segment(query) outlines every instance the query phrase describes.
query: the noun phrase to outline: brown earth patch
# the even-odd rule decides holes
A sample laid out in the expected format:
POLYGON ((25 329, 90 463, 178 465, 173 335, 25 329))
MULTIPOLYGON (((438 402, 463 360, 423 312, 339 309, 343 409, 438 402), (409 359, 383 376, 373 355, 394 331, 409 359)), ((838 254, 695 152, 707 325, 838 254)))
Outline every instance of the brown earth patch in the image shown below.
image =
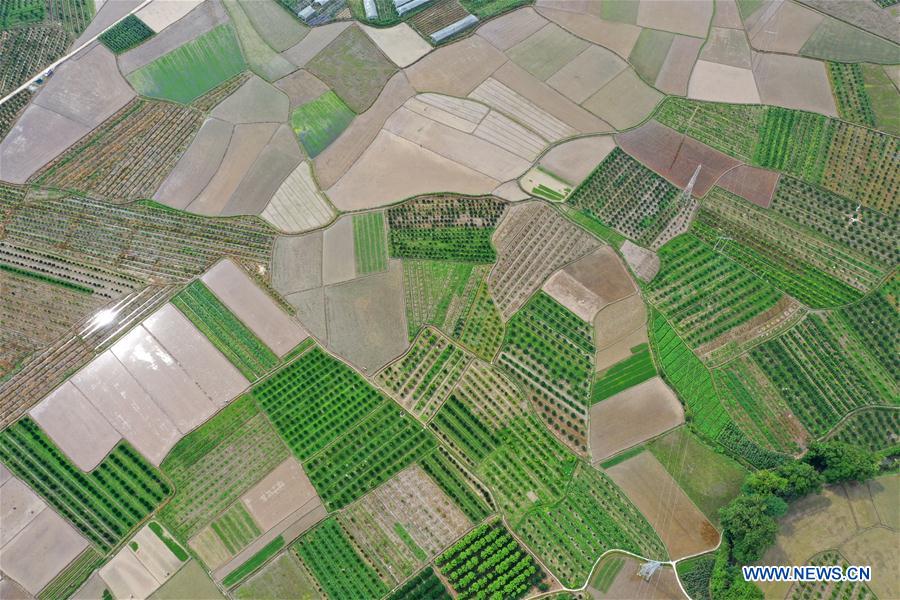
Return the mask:
POLYGON ((742 197, 747 200, 764 208, 768 208, 771 204, 780 175, 779 173, 745 165, 740 165, 724 173, 717 183, 718 186, 742 197))

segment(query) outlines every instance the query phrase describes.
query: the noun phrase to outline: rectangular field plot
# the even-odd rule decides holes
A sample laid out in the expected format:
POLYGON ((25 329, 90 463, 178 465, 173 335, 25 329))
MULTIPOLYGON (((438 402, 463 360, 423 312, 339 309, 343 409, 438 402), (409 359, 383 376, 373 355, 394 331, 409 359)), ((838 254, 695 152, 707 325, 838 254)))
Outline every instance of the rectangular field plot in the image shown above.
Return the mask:
POLYGON ((514 529, 560 578, 564 585, 574 587, 582 585, 599 555, 612 548, 622 549, 657 559, 665 558, 666 551, 658 536, 644 517, 608 477, 591 468, 581 467, 573 479, 564 498, 551 506, 530 512, 514 529))
POLYGON ((393 587, 422 567, 424 562, 434 556, 472 526, 467 517, 437 485, 417 465, 402 471, 339 514, 338 520, 364 554, 375 567, 381 578, 393 587))
POLYGON ((426 327, 418 337, 407 354, 381 371, 377 377, 378 383, 387 389, 389 394, 408 410, 424 421, 428 420, 440 407, 460 377, 469 361, 465 353, 435 330, 426 327))
POLYGON ((391 600, 418 600, 422 598, 429 598, 439 600, 449 600, 452 598, 441 581, 435 573, 433 568, 429 566, 392 593, 388 598, 391 600))
POLYGON ((162 469, 175 484, 177 492, 170 502, 161 510, 160 516, 169 528, 181 539, 190 538, 211 521, 252 486, 260 477, 287 458, 289 451, 249 395, 244 396, 231 404, 202 426, 181 440, 162 464, 162 469))
POLYGON ((552 432, 576 452, 584 453, 587 449, 587 412, 590 402, 590 387, 593 374, 594 349, 591 326, 559 304, 543 292, 538 292, 509 322, 498 362, 512 378, 521 384, 552 432))
POLYGON ((341 361, 332 357, 316 346, 256 386, 251 393, 266 413, 297 458, 304 461, 351 429, 377 407, 385 403, 385 398, 362 377, 341 361))
POLYGON ((596 403, 646 380, 654 376, 656 371, 649 348, 644 344, 645 348, 633 354, 628 358, 616 364, 603 372, 598 374, 594 382, 591 393, 591 404, 596 403))
POLYGON ((387 245, 384 221, 384 214, 380 212, 375 212, 352 216, 356 264, 356 273, 360 275, 387 270, 387 245))
POLYGON ((222 542, 229 554, 234 555, 252 541, 260 532, 259 528, 241 502, 237 502, 211 524, 212 529, 222 542))
POLYGON ((201 281, 195 281, 172 299, 172 303, 179 309, 248 380, 255 380, 276 366, 279 362, 278 357, 253 334, 201 281))
POLYGON ((488 493, 479 482, 460 467, 457 461, 443 446, 440 446, 419 460, 419 464, 423 469, 443 491, 463 512, 473 522, 478 522, 487 516, 490 511, 487 500, 488 493))
POLYGON ((132 13, 124 19, 116 24, 100 35, 100 41, 108 48, 116 54, 120 54, 139 45, 154 35, 154 31, 149 27, 139 18, 132 13))
POLYGON ((828 62, 827 65, 829 78, 839 113, 842 119, 869 127, 876 127, 875 116, 872 108, 869 96, 866 90, 863 68, 860 64, 851 63, 851 64, 828 62))
POLYGON ((896 342, 900 339, 900 319, 898 319, 898 297, 900 297, 900 278, 896 274, 874 293, 854 304, 843 308, 839 313, 875 360, 880 364, 895 382, 900 382, 900 356, 897 352, 896 342))
POLYGON ((246 67, 240 46, 231 25, 227 23, 221 25, 172 51, 147 65, 129 74, 125 77, 141 95, 179 102, 186 104, 242 71, 246 67))
POLYGON ((448 320, 447 327, 448 333, 480 358, 491 361, 501 346, 505 328, 500 311, 493 299, 486 280, 489 271, 487 267, 478 267, 468 281, 459 304, 448 320))
POLYGON ((356 551, 348 539, 347 535, 335 518, 329 518, 314 529, 303 536, 294 546, 301 559, 330 598, 374 598, 383 596, 389 589, 380 579, 377 574, 356 551))
POLYGON ((329 146, 347 127, 356 115, 333 91, 328 91, 316 99, 301 106, 294 110, 291 117, 291 127, 310 158, 314 158, 329 146))
POLYGON ((436 445, 433 436, 416 421, 392 402, 385 402, 356 426, 305 463, 310 478, 327 508, 333 510, 343 507, 383 482, 425 454, 436 445))
POLYGON ((413 260, 403 260, 403 284, 406 301, 407 324, 410 339, 414 338, 423 325, 430 324, 444 329, 446 322, 451 320, 456 313, 460 312, 463 297, 468 289, 476 268, 471 263, 458 263, 447 261, 413 260))
POLYGON ((121 443, 89 474, 83 473, 64 456, 31 419, 26 417, 0 433, 0 461, 22 480, 39 493, 89 540, 104 551, 108 551, 127 535, 131 529, 157 507, 173 491, 152 466, 127 444, 121 443))
POLYGON ((501 443, 499 436, 492 430, 490 426, 482 422, 467 405, 452 394, 433 418, 430 425, 440 439, 459 454, 473 468, 478 464, 501 443))

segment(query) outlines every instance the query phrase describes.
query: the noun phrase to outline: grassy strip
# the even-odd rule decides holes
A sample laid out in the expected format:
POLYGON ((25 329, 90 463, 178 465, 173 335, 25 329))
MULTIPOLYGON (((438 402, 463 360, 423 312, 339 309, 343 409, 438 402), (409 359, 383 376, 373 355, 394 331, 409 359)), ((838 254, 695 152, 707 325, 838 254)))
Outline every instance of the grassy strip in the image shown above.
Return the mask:
POLYGON ((404 543, 417 558, 422 561, 426 561, 428 558, 427 554, 419 547, 405 528, 399 523, 395 523, 394 530, 404 543))
POLYGON ((150 521, 149 527, 153 533, 157 536, 178 559, 183 562, 188 560, 190 557, 188 553, 171 537, 167 534, 161 525, 155 521, 150 521))
POLYGON ((56 600, 72 596, 83 584, 93 572, 97 568, 103 564, 104 558, 94 547, 89 547, 81 554, 50 582, 41 591, 37 596, 38 600, 56 600))
POLYGON ((592 388, 591 404, 594 404, 653 377, 656 373, 656 369, 651 357, 649 347, 616 364, 597 377, 592 388))
POLYGON ((643 445, 639 445, 623 452, 604 462, 600 466, 604 469, 608 469, 621 463, 643 452, 647 448, 643 445))
POLYGON ((601 566, 592 582, 592 586, 604 593, 608 592, 609 588, 624 565, 624 558, 616 557, 612 557, 601 566))
POLYGON ((611 228, 605 225, 585 211, 576 209, 568 205, 563 205, 563 214, 570 220, 592 234, 618 249, 627 238, 611 228))
POLYGON ((240 566, 228 574, 222 581, 223 585, 230 587, 244 579, 284 547, 285 541, 282 536, 278 536, 266 545, 249 559, 240 566))
POLYGON ((46 283, 60 286, 75 291, 88 294, 93 294, 94 290, 92 288, 50 276, 34 271, 23 269, 9 265, 4 264, 0 264, 0 271, 5 271, 20 276, 29 278, 46 283))
POLYGON ((309 337, 301 342, 284 357, 284 362, 287 362, 296 357, 304 353, 304 352, 315 344, 315 338, 309 337))

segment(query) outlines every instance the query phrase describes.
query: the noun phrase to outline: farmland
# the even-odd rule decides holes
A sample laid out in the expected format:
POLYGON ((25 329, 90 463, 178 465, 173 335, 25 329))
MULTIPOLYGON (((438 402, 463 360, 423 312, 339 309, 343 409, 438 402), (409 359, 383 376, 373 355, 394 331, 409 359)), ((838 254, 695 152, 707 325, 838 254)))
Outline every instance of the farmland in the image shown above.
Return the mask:
POLYGON ((356 114, 332 91, 328 91, 317 98, 295 109, 291 116, 291 126, 298 139, 309 156, 313 158, 320 154, 326 148, 343 132, 354 118, 356 114))
POLYGON ((242 549, 260 533, 259 528, 246 510, 241 502, 236 502, 210 525, 212 530, 220 539, 229 553, 233 555, 242 549))
POLYGON ((279 361, 278 357, 251 331, 218 299, 206 285, 198 280, 193 282, 171 300, 172 302, 241 372, 250 381, 257 379, 277 365, 279 361))
POLYGON ((454 395, 474 412, 481 421, 489 425, 495 430, 503 429, 516 417, 525 414, 520 391, 510 380, 488 364, 475 360, 468 367, 454 390, 454 395))
POLYGON ((459 313, 464 296, 467 290, 478 282, 471 283, 475 269, 471 263, 458 263, 447 261, 403 260, 403 284, 405 296, 408 332, 410 339, 414 338, 423 325, 430 324, 445 329, 445 323, 453 318, 453 313, 459 313))
POLYGON ((0 105, 0 139, 5 138, 22 110, 28 104, 33 94, 26 89, 18 93, 8 100, 2 105, 0 105))
POLYGON ((37 72, 63 54, 70 40, 64 28, 58 23, 48 22, 45 24, 21 27, 0 31, 0 92, 4 96, 11 92, 37 72))
POLYGON ((449 333, 461 343, 482 359, 491 360, 499 349, 503 339, 504 327, 500 312, 493 300, 486 281, 487 270, 484 266, 475 269, 463 293, 457 317, 448 326, 449 333))
POLYGON ((842 63, 828 62, 828 69, 829 78, 841 118, 851 122, 869 127, 875 127, 875 117, 865 85, 864 75, 862 65, 855 63, 842 63))
POLYGON ((509 374, 525 388, 532 402, 547 425, 562 441, 578 452, 586 452, 586 415, 589 404, 591 373, 593 369, 593 340, 590 326, 543 292, 538 292, 509 322, 498 362, 509 374))
POLYGON ((427 8, 414 14, 409 20, 409 24, 427 39, 432 34, 470 15, 459 0, 434 0, 427 8))
POLYGON ((486 493, 481 485, 461 468, 457 462, 444 448, 440 446, 420 459, 419 463, 423 469, 472 522, 479 522, 490 512, 485 498, 486 493))
POLYGON ((383 271, 387 269, 387 246, 383 212, 374 212, 353 216, 353 230, 356 261, 356 273, 359 275, 383 271))
POLYGON ((120 54, 139 45, 154 35, 154 31, 150 28, 133 13, 103 33, 99 39, 104 45, 116 54, 120 54))
POLYGON ((93 197, 120 201, 150 197, 175 165, 177 159, 187 147, 193 135, 200 127, 202 119, 197 111, 174 104, 136 99, 107 120, 91 134, 36 174, 34 181, 44 186, 88 193, 93 197))
MULTIPOLYGON (((798 582, 793 584, 785 600, 804 600, 808 598, 840 598, 846 600, 874 600, 876 596, 865 582, 832 582, 823 581, 819 582, 798 582)), ((840 565, 845 568, 849 565, 848 561, 838 552, 832 550, 820 554, 807 560, 807 564, 821 566, 840 565)))
POLYGON ((39 493, 89 540, 104 551, 110 550, 165 499, 171 494, 171 488, 154 468, 127 444, 121 443, 89 474, 83 473, 59 450, 30 418, 24 418, 0 433, 0 460, 16 475, 39 493))
POLYGON ((434 417, 431 426, 442 440, 468 462, 469 466, 473 467, 479 463, 500 444, 500 439, 488 425, 480 421, 476 415, 462 401, 451 395, 434 417))
POLYGON ((245 64, 238 41, 231 24, 223 24, 129 74, 125 77, 139 93, 143 95, 187 104, 244 70, 245 64))
POLYGON ((18 25, 23 25, 40 21, 44 19, 46 8, 43 0, 11 0, 0 6, 0 30, 10 29, 18 25))
POLYGON ((564 585, 572 587, 580 586, 588 576, 598 556, 610 549, 622 549, 656 559, 665 558, 666 551, 662 543, 645 518, 607 476, 588 467, 580 467, 564 497, 550 506, 538 508, 528 513, 515 529, 522 537, 560 578, 564 585))
POLYGON ((255 483, 262 473, 268 472, 287 457, 288 451, 250 396, 242 396, 199 428, 184 438, 175 446, 160 467, 175 484, 177 492, 170 502, 160 512, 161 519, 173 533, 183 539, 189 538, 212 520, 255 483))
POLYGON ((543 579, 544 573, 528 552, 520 546, 502 524, 495 522, 481 525, 460 539, 436 559, 436 564, 459 598, 476 598, 485 593, 509 599, 521 598, 532 587, 543 579))
POLYGON ((315 347, 253 388, 252 394, 296 456, 304 461, 351 429, 377 407, 385 402, 384 397, 347 365, 315 347))
POLYGON ((449 600, 452 598, 449 594, 441 581, 434 572, 433 568, 429 566, 413 577, 396 590, 389 596, 389 600, 417 600, 421 599, 438 600, 449 600))
POLYGON ((250 78, 251 74, 247 71, 242 72, 219 84, 193 101, 190 106, 205 113, 214 109, 217 105, 243 85, 250 78))
POLYGON ((829 438, 857 445, 873 451, 878 451, 895 447, 900 443, 900 435, 896 432, 900 431, 900 410, 893 408, 872 407, 863 409, 852 414, 834 428, 829 438))
POLYGON ((330 517, 304 536, 293 546, 300 557, 329 597, 340 598, 363 598, 383 596, 388 590, 375 572, 356 551, 336 519, 330 517))
POLYGON ((894 276, 874 293, 853 305, 844 308, 839 312, 849 327, 872 356, 896 382, 900 380, 900 360, 896 352, 896 342, 900 337, 900 325, 897 318, 897 304, 900 291, 900 279, 894 276))
POLYGON ((618 148, 615 148, 595 170, 570 196, 567 202, 643 246, 651 246, 681 210, 680 191, 667 181, 618 148))
POLYGON ((285 542, 282 536, 277 536, 241 565, 226 575, 222 580, 222 584, 226 586, 232 586, 242 581, 260 566, 284 547, 285 542))
POLYGON ((656 374, 656 370, 649 347, 645 346, 634 353, 628 358, 597 374, 591 393, 591 404, 601 401, 623 390, 627 389, 652 377, 656 374))
POLYGON ((44 588, 38 596, 38 600, 51 600, 57 598, 67 598, 72 597, 97 568, 103 564, 104 558, 95 548, 89 547, 71 563, 44 588))
POLYGON ((716 149, 749 163, 755 155, 758 139, 758 132, 767 109, 761 106, 728 104, 707 102, 698 102, 676 97, 671 97, 662 103, 656 115, 656 119, 663 124, 677 131, 688 135, 716 149))

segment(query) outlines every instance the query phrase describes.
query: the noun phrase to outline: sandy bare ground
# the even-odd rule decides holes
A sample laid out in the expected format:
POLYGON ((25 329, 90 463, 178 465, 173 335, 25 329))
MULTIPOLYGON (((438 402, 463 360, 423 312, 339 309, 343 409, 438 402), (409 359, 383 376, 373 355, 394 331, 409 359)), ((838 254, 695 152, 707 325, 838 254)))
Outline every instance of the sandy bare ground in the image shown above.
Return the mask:
POLYGON ((119 434, 106 419, 71 382, 65 382, 32 409, 29 414, 51 438, 54 442, 80 469, 86 472, 96 467, 121 438, 119 434))
POLYGON ((753 72, 757 82, 761 99, 763 103, 810 111, 837 117, 837 111, 825 64, 821 61, 795 56, 761 53, 755 55, 753 62, 753 72))
POLYGON ((434 92, 461 97, 466 96, 507 60, 505 55, 481 37, 471 36, 460 41, 438 49, 405 70, 412 86, 419 92, 434 92))
POLYGON ((679 35, 675 37, 655 82, 655 87, 664 92, 671 94, 686 95, 691 72, 697 60, 703 44, 703 39, 679 35))
POLYGON ((373 142, 358 160, 336 184, 326 190, 327 195, 339 210, 356 210, 381 206, 414 196, 435 191, 447 191, 475 195, 488 193, 499 185, 500 181, 491 178, 387 131, 381 131, 373 142))
POLYGON ((477 34, 499 49, 504 51, 524 40, 547 24, 547 20, 540 16, 532 8, 529 7, 514 11, 495 19, 490 20, 477 28, 477 34))
POLYGON ((0 487, 0 515, 3 521, 3 526, 0 530, 0 549, 5 546, 43 511, 47 508, 46 503, 23 482, 15 477, 10 477, 0 487))
POLYGON ((771 203, 780 175, 779 173, 745 165, 740 165, 726 172, 718 181, 717 185, 754 203, 764 208, 768 208, 771 203))
POLYGON ((632 68, 623 71, 582 104, 583 106, 618 129, 623 129, 633 126, 645 119, 655 107, 663 98, 662 94, 649 86, 640 79, 632 68))
POLYGON ((760 50, 792 54, 797 54, 805 43, 825 18, 822 14, 792 2, 783 2, 777 10, 769 18, 757 23, 749 32, 750 42, 753 47, 760 50))
POLYGON ((313 177, 309 163, 304 161, 284 180, 260 215, 264 219, 283 232, 298 233, 324 226, 334 218, 336 213, 324 195, 319 190, 313 177))
POLYGON ((558 145, 552 148, 540 159, 539 164, 559 176, 576 185, 585 179, 616 146, 612 136, 591 136, 572 140, 558 145))
MULTIPOLYGON (((640 33, 641 28, 634 25, 604 20, 595 15, 576 12, 569 10, 575 3, 570 0, 565 0, 554 5, 542 2, 538 3, 538 12, 543 16, 553 21, 574 34, 611 50, 623 58, 627 58, 634 46, 640 33)), ((593 2, 593 5, 599 6, 599 3, 593 2)))
POLYGON ((193 10, 203 0, 180 0, 176 1, 166 0, 154 0, 149 4, 140 10, 135 14, 139 18, 155 32, 159 32, 180 19, 193 10))
POLYGON ((660 463, 648 450, 608 469, 607 473, 645 516, 664 542, 671 558, 675 559, 713 549, 718 544, 719 534, 701 511, 697 508, 660 463))
POLYGON ((321 505, 318 495, 301 466, 294 458, 289 458, 273 470, 243 495, 241 500, 262 530, 267 531, 296 511, 305 506, 311 510, 315 508, 316 502, 321 505))
MULTIPOLYGON (((682 592, 673 569, 669 567, 660 568, 648 582, 639 576, 640 562, 632 557, 624 557, 624 563, 613 581, 605 593, 590 586, 586 591, 592 598, 601 599, 656 600, 686 600, 686 596, 682 592)), ((608 560, 613 560, 619 555, 611 555, 609 559, 604 559, 601 565, 608 560)))
POLYGON ((660 265, 659 257, 652 251, 636 245, 627 239, 620 248, 623 257, 631 270, 641 279, 646 282, 651 281, 659 271, 660 265))
POLYGON ((758 104, 760 100, 752 70, 702 60, 698 60, 695 66, 688 87, 688 96, 693 99, 707 100, 722 102, 758 104))
POLYGON ((283 356, 308 336, 305 330, 276 304, 273 300, 254 283, 247 274, 230 260, 223 260, 202 276, 202 280, 230 310, 270 348, 279 356, 283 356))
POLYGON ((228 148, 233 131, 233 126, 223 121, 208 118, 203 124, 188 148, 154 195, 154 199, 173 208, 184 209, 200 194, 216 174, 228 148))
POLYGON ((592 253, 568 265, 551 276, 543 285, 542 289, 567 308, 587 322, 591 322, 599 310, 607 305, 632 295, 636 290, 636 286, 614 250, 609 246, 603 246, 592 253))
POLYGON ((322 257, 322 281, 325 286, 351 280, 356 277, 356 260, 352 216, 346 215, 340 218, 331 226, 323 232, 322 257))
POLYGON ((0 570, 18 582, 23 588, 34 596, 88 546, 88 542, 66 521, 53 510, 48 508, 41 511, 10 541, 0 548, 0 570))
POLYGON ((407 67, 431 51, 432 47, 406 23, 401 23, 393 27, 387 28, 377 28, 361 25, 363 30, 389 59, 401 68, 407 67))
POLYGON ((705 38, 713 12, 714 4, 713 0, 681 0, 677 3, 664 0, 640 0, 637 25, 643 27, 679 33, 700 38, 705 38))
POLYGON ((595 404, 591 407, 589 436, 592 461, 595 465, 625 449, 629 448, 663 433, 684 422, 684 411, 673 391, 658 377, 654 377, 595 404))
POLYGON ((715 27, 714 26, 700 56, 703 60, 745 69, 751 67, 751 53, 745 33, 741 30, 715 27))

